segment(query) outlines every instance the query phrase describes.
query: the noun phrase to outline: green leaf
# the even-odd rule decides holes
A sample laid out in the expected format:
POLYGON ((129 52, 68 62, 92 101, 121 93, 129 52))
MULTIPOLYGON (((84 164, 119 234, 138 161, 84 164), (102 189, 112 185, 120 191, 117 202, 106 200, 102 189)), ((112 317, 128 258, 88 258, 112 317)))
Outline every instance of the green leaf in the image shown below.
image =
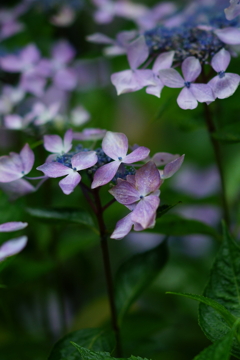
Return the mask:
MULTIPOLYGON (((212 299, 223 305, 233 316, 240 317, 240 248, 234 241, 229 234, 225 225, 223 227, 224 235, 224 239, 217 256, 212 269, 209 282, 204 292, 204 296, 212 299)), ((201 303, 199 307, 199 322, 202 329, 205 334, 210 340, 214 341, 219 339, 226 335, 229 331, 229 324, 223 319, 221 315, 212 308, 205 304, 201 303)), ((235 339, 233 343, 232 353, 238 358, 240 358, 240 345, 235 339)))
POLYGON ((90 213, 87 211, 83 209, 75 208, 35 208, 27 207, 25 210, 32 216, 39 219, 46 221, 56 221, 54 222, 65 221, 71 223, 79 224, 87 226, 91 228, 94 228, 94 222, 92 217, 90 213))
POLYGON ((178 202, 178 203, 171 205, 169 205, 165 204, 158 207, 157 212, 157 218, 159 218, 163 216, 165 214, 170 210, 176 206, 177 205, 181 203, 181 201, 178 202))
POLYGON ((72 346, 71 342, 77 343, 87 349, 97 351, 101 351, 105 350, 111 352, 113 351, 114 347, 114 342, 112 333, 108 330, 103 329, 99 328, 93 329, 84 329, 73 332, 69 334, 57 342, 52 350, 48 360, 81 360, 78 350, 72 346))
POLYGON ((212 136, 216 139, 222 142, 231 144, 240 142, 240 125, 238 121, 237 123, 229 124, 225 126, 220 130, 214 133, 212 136))
POLYGON ((233 329, 222 338, 218 340, 207 348, 205 349, 192 360, 229 360, 230 356, 231 348, 235 333, 235 326, 233 329))
POLYGON ((192 294, 187 293, 167 292, 167 294, 171 294, 178 295, 192 299, 200 302, 212 307, 214 309, 224 318, 227 324, 231 327, 233 326, 233 325, 236 321, 237 320, 225 307, 214 300, 203 296, 192 294))
POLYGON ((200 234, 209 235, 213 237, 220 242, 221 237, 215 229, 206 224, 199 221, 185 218, 179 216, 174 214, 167 214, 167 215, 157 220, 154 228, 146 230, 149 231, 163 234, 168 235, 180 236, 192 234, 200 234))
MULTIPOLYGON (((117 360, 116 358, 112 357, 111 356, 108 352, 97 352, 91 351, 83 347, 78 345, 73 342, 72 345, 78 350, 82 357, 82 360, 117 360)), ((149 359, 138 357, 132 356, 129 358, 119 358, 119 360, 147 360, 149 359)))
POLYGON ((129 308, 142 292, 147 288, 160 272, 164 266, 168 258, 168 255, 166 241, 165 241, 153 249, 140 254, 135 255, 124 263, 122 265, 119 269, 116 275, 116 283, 115 291, 116 301, 116 305, 118 316, 119 323, 121 322, 122 318, 129 308))

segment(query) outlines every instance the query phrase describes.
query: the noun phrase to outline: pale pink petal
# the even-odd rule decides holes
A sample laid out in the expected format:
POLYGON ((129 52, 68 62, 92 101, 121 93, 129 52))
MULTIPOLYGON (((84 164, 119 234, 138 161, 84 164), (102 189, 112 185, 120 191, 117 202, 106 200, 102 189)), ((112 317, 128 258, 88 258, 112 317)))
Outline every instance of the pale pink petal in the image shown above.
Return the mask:
POLYGON ((164 165, 165 165, 170 162, 174 160, 179 157, 179 155, 175 155, 168 153, 162 152, 161 152, 154 154, 154 155, 151 159, 156 165, 158 167, 164 165))
POLYGON ((173 51, 168 51, 170 52, 166 52, 159 55, 155 61, 152 69, 154 73, 156 73, 160 70, 162 70, 170 68, 172 65, 173 60, 175 52, 173 51))
POLYGON ((103 34, 99 33, 95 33, 91 35, 88 35, 86 38, 87 41, 95 43, 108 44, 114 44, 115 42, 114 40, 103 34))
POLYGON ((154 162, 150 161, 147 163, 138 170, 137 171, 135 175, 135 179, 136 189, 138 189, 139 195, 145 196, 146 195, 158 189, 161 183, 160 175, 158 170, 154 162))
POLYGON ((142 35, 128 45, 127 50, 127 55, 128 59, 131 69, 136 69, 147 59, 149 54, 149 50, 145 40, 145 37, 142 35))
POLYGON ((6 222, 8 223, 0 224, 0 232, 8 232, 15 231, 23 229, 28 226, 28 223, 18 222, 6 222))
POLYGON ((126 181, 122 181, 112 188, 109 191, 119 203, 126 205, 128 205, 140 200, 140 196, 138 191, 132 185, 126 181))
POLYGON ((0 246, 0 261, 2 261, 8 257, 16 254, 23 250, 27 243, 27 237, 25 236, 21 236, 23 237, 16 238, 8 241, 4 243, 4 244, 0 246))
POLYGON ((203 102, 210 102, 214 101, 214 96, 211 87, 207 84, 199 84, 193 83, 195 84, 191 84, 190 89, 189 89, 192 93, 196 100, 202 103, 203 102))
POLYGON ((227 28, 219 29, 215 30, 214 32, 222 42, 223 42, 230 45, 239 45, 240 43, 240 28, 228 27, 227 28))
POLYGON ((201 66, 200 61, 196 58, 192 56, 185 59, 182 64, 182 70, 185 81, 189 82, 193 82, 200 74, 202 69, 201 66))
POLYGON ((147 158, 150 152, 151 151, 147 148, 142 146, 140 146, 131 153, 129 154, 125 157, 123 162, 127 164, 131 164, 136 162, 141 161, 147 158))
POLYGON ((57 135, 44 135, 43 140, 44 138, 44 148, 48 151, 54 153, 61 153, 63 149, 63 143, 61 137, 57 135))
POLYGON ((225 71, 227 68, 230 62, 231 58, 231 56, 229 52, 223 48, 220 51, 214 55, 211 62, 211 65, 216 72, 225 71))
POLYGON ((191 91, 188 88, 184 87, 181 91, 179 95, 178 94, 177 102, 180 108, 185 109, 183 110, 190 109, 195 109, 198 105, 198 103, 191 91))
POLYGON ((105 154, 106 154, 112 159, 121 161, 126 156, 128 149, 128 140, 125 134, 115 132, 107 131, 103 139, 102 144, 102 148, 105 154))
POLYGON ((67 130, 64 136, 63 143, 63 150, 66 154, 72 147, 73 132, 72 129, 68 129, 70 130, 67 130))
POLYGON ((115 175, 120 165, 120 162, 116 161, 114 161, 102 166, 95 172, 93 182, 91 186, 92 190, 93 189, 97 187, 102 186, 110 182, 115 175))
POLYGON ((166 179, 169 178, 178 171, 182 164, 184 159, 185 155, 183 155, 174 160, 169 163, 164 167, 163 174, 161 177, 162 179, 166 179))
POLYGON ((23 148, 20 153, 20 158, 21 156, 23 166, 22 171, 24 175, 28 174, 31 170, 33 166, 35 157, 33 152, 27 143, 23 148))
POLYGON ((59 182, 59 185, 62 190, 64 194, 68 195, 73 192, 74 188, 78 185, 81 180, 81 176, 80 175, 77 171, 73 171, 73 169, 66 177, 59 182))
POLYGON ((70 168, 64 165, 57 162, 49 162, 37 167, 37 171, 38 170, 42 171, 45 175, 51 178, 55 178, 70 174, 73 170, 70 168))
POLYGON ((114 231, 110 237, 110 238, 115 239, 121 239, 127 235, 131 230, 133 223, 131 219, 131 213, 125 217, 117 222, 116 226, 114 231))
POLYGON ((73 169, 75 169, 75 168, 79 171, 93 166, 97 163, 98 159, 97 155, 95 151, 89 151, 85 152, 80 152, 76 154, 73 156, 71 161, 73 169))
POLYGON ((184 87, 184 81, 180 74, 174 69, 167 69, 163 70, 160 70, 159 72, 159 76, 164 85, 169 87, 172 88, 179 88, 184 87))
POLYGON ((132 213, 131 218, 134 223, 138 223, 139 224, 145 229, 152 223, 153 217, 160 203, 160 201, 159 197, 153 195, 149 195, 140 201, 135 208, 132 213))
POLYGON ((60 69, 55 75, 53 79, 55 86, 56 86, 63 90, 73 90, 77 85, 77 75, 74 69, 68 68, 63 68, 65 69, 60 69))
POLYGON ((224 11, 226 15, 227 20, 232 20, 239 15, 240 15, 240 5, 239 0, 230 0, 230 6, 224 10, 224 11))
POLYGON ((225 73, 223 77, 219 77, 219 75, 215 76, 212 80, 209 81, 208 85, 211 87, 216 98, 224 99, 230 96, 235 92, 238 87, 240 80, 240 78, 238 74, 229 73, 225 73))

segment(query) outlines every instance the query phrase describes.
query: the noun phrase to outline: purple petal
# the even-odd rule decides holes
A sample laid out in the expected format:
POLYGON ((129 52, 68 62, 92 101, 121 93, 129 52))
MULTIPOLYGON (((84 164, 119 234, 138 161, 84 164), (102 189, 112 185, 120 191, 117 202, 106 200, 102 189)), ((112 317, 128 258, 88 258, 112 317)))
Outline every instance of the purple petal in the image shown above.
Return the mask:
POLYGON ((170 52, 166 52, 159 55, 155 61, 152 69, 154 73, 158 73, 159 70, 163 70, 166 69, 171 68, 175 52, 173 51, 168 51, 170 52))
POLYGON ((8 223, 0 224, 0 232, 8 232, 15 231, 23 229, 27 226, 28 226, 28 223, 18 222, 6 222, 8 223))
POLYGON ((17 179, 17 180, 6 183, 0 183, 0 188, 5 192, 6 192, 11 200, 15 200, 20 197, 33 192, 36 190, 35 187, 26 180, 24 179, 17 179))
POLYGON ((162 89, 163 89, 164 85, 159 78, 159 82, 158 85, 154 86, 148 86, 146 89, 146 93, 149 93, 147 94, 153 95, 159 98, 160 98, 162 89))
POLYGON ((161 177, 162 179, 166 179, 169 178, 178 171, 182 164, 184 159, 185 155, 183 155, 174 160, 169 163, 164 167, 163 174, 161 177))
POLYGON ((71 161, 73 169, 76 168, 78 171, 89 168, 93 166, 97 163, 98 159, 97 155, 95 151, 89 151, 85 152, 80 152, 76 154, 73 156, 71 161))
POLYGON ((70 174, 73 170, 70 168, 64 165, 57 162, 49 162, 37 167, 37 171, 38 170, 42 171, 45 175, 51 178, 55 178, 63 176, 70 174))
POLYGON ((225 71, 227 68, 230 62, 231 58, 231 56, 229 52, 223 48, 220 51, 214 55, 211 62, 211 65, 216 72, 225 71))
POLYGON ((180 88, 184 87, 184 81, 180 74, 174 69, 166 69, 164 70, 160 70, 159 73, 160 80, 162 81, 164 85, 169 87, 172 88, 180 88))
POLYGON ((120 163, 121 162, 115 161, 114 161, 102 166, 95 172, 93 182, 91 186, 92 190, 93 189, 97 187, 102 186, 110 182, 115 175, 119 167, 120 163))
POLYGON ((127 181, 122 181, 112 188, 109 191, 119 203, 126 205, 128 205, 140 200, 140 196, 138 191, 135 189, 133 185, 132 185, 127 181))
POLYGON ((23 64, 22 63, 19 59, 19 57, 12 55, 8 55, 0 59, 0 64, 3 70, 4 70, 8 72, 21 72, 23 68, 23 64))
POLYGON ((26 235, 21 237, 10 240, 6 242, 1 246, 0 247, 0 261, 2 261, 8 257, 16 254, 23 250, 27 243, 27 239, 26 235))
POLYGON ((147 59, 149 54, 149 50, 145 40, 145 37, 142 35, 128 45, 127 50, 127 55, 128 59, 131 69, 136 69, 147 59))
POLYGON ((22 160, 22 172, 24 172, 24 175, 28 174, 31 170, 33 166, 35 157, 33 152, 30 148, 28 144, 26 144, 23 148, 20 153, 20 156, 22 160))
POLYGON ((169 153, 161 152, 157 153, 150 159, 156 164, 157 167, 164 165, 165 165, 170 162, 174 160, 180 156, 178 155, 174 155, 169 153))
POLYGON ((4 118, 4 124, 6 128, 11 129, 22 129, 23 127, 23 118, 20 116, 16 114, 11 114, 13 115, 6 115, 4 118))
POLYGON ((56 87, 58 87, 63 90, 72 90, 76 88, 78 79, 77 80, 76 71, 75 73, 74 69, 68 68, 63 68, 65 69, 60 69, 55 75, 53 80, 56 87))
POLYGON ((133 92, 140 90, 144 86, 140 85, 140 84, 136 75, 132 70, 127 70, 119 72, 118 72, 111 75, 111 80, 112 84, 116 87, 117 93, 119 95, 124 93, 133 92))
POLYGON ((128 149, 128 140, 125 134, 121 133, 107 131, 103 139, 102 144, 102 148, 105 154, 107 154, 111 159, 122 161, 118 158, 120 158, 124 159, 127 153, 128 149))
POLYGON ((151 151, 147 148, 142 146, 140 146, 131 153, 129 154, 125 157, 123 162, 127 164, 132 164, 139 161, 143 160, 147 158, 150 152, 151 151))
POLYGON ((230 0, 230 6, 224 10, 224 11, 226 15, 227 20, 232 20, 239 15, 240 15, 240 5, 239 0, 230 0))
POLYGON ((86 40, 90 42, 104 44, 114 44, 115 42, 114 40, 103 34, 99 33, 95 33, 86 37, 86 40))
POLYGON ((154 162, 153 161, 149 161, 136 172, 135 177, 136 189, 138 189, 139 195, 145 196, 154 191, 158 189, 161 183, 160 175, 158 170, 154 162))
POLYGON ((36 74, 30 75, 32 74, 22 74, 20 82, 20 87, 24 90, 31 93, 36 96, 42 96, 44 92, 44 88, 46 84, 46 79, 43 78, 43 77, 35 75, 36 74))
POLYGON ((69 62, 74 58, 75 54, 76 53, 74 48, 73 48, 69 42, 62 40, 64 41, 60 41, 56 44, 54 46, 52 50, 52 55, 55 60, 60 63, 65 64, 69 62))
POLYGON ((31 44, 27 46, 26 46, 21 52, 20 56, 24 63, 27 64, 33 64, 37 62, 40 58, 40 53, 38 49, 35 44, 31 44))
POLYGON ((236 45, 240 44, 240 28, 228 27, 227 28, 219 29, 215 30, 214 32, 222 42, 232 45, 236 45))
POLYGON ((54 153, 62 153, 63 147, 63 143, 61 137, 57 135, 44 135, 44 148, 48 151, 54 153))
POLYGON ((0 157, 0 182, 5 183, 7 183, 21 178, 24 175, 22 174, 23 166, 22 161, 20 155, 19 155, 15 153, 12 153, 8 156, 4 156, 0 157))
POLYGON ((225 76, 220 78, 219 75, 215 76, 212 80, 209 81, 208 85, 211 87, 216 98, 224 99, 230 96, 235 92, 238 87, 240 80, 240 78, 238 74, 229 73, 225 73, 224 75, 225 76))
POLYGON ((210 102, 214 101, 214 96, 211 87, 207 84, 197 84, 193 83, 195 84, 191 84, 190 89, 190 93, 191 91, 196 100, 202 103, 203 102, 210 102))
POLYGON ((81 132, 74 132, 73 135, 73 139, 78 140, 84 141, 91 140, 98 140, 103 139, 106 133, 106 130, 99 129, 95 128, 88 128, 90 129, 85 129, 81 132))
POLYGON ((78 185, 81 180, 81 176, 80 175, 77 171, 73 171, 73 169, 66 177, 59 182, 59 185, 62 190, 64 194, 68 195, 73 192, 74 188, 78 185))
POLYGON ((180 108, 185 109, 183 110, 190 109, 194 109, 198 106, 198 102, 197 101, 190 90, 190 89, 187 88, 185 86, 181 91, 179 95, 178 94, 177 102, 180 108))
POLYGON ((110 237, 110 238, 115 239, 121 239, 125 237, 131 230, 133 223, 131 219, 131 213, 125 217, 117 222, 116 226, 114 231, 110 237))
POLYGON ((182 64, 182 70, 185 81, 189 82, 193 82, 200 74, 202 69, 201 66, 200 61, 196 58, 192 56, 185 59, 182 64))
POLYGON ((139 224, 145 229, 152 223, 153 219, 153 218, 160 203, 160 199, 156 196, 153 195, 149 195, 139 202, 136 207, 133 211, 131 217, 132 221, 139 224))
POLYGON ((63 143, 64 152, 67 153, 72 147, 73 132, 72 129, 68 129, 70 130, 67 130, 64 136, 63 143))

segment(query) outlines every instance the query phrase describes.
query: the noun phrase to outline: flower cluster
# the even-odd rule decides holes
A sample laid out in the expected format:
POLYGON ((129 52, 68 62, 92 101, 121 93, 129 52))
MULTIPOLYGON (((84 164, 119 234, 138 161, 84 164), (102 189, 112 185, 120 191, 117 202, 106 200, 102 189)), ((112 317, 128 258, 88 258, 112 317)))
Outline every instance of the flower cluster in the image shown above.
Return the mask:
POLYGON ((87 129, 81 133, 74 133, 70 128, 65 134, 63 139, 58 135, 44 135, 44 148, 51 153, 44 164, 37 167, 45 176, 23 179, 31 171, 34 161, 34 154, 27 143, 19 154, 12 153, 8 156, 0 156, 0 187, 9 192, 19 187, 19 196, 36 190, 39 186, 35 188, 26 180, 55 178, 64 177, 58 184, 65 195, 71 194, 82 179, 80 172, 84 170, 91 183, 90 191, 110 183, 114 185, 110 192, 118 202, 126 206, 132 212, 119 222, 111 238, 120 238, 124 236, 130 231, 132 226, 138 231, 154 226, 157 209, 159 205, 159 188, 163 181, 173 175, 181 166, 184 156, 174 155, 166 153, 157 153, 151 159, 149 156, 150 150, 143 146, 137 146, 128 154, 128 140, 125 134, 95 129, 87 129), (84 147, 83 142, 73 146, 74 139, 90 140, 102 138, 102 146, 94 150, 84 147))
POLYGON ((127 32, 124 37, 120 33, 122 41, 109 39, 101 34, 90 35, 90 41, 106 43, 113 45, 110 53, 126 53, 131 69, 112 74, 111 80, 116 89, 118 94, 137 91, 145 87, 147 93, 159 97, 164 86, 172 88, 182 88, 177 100, 179 106, 183 109, 195 109, 199 102, 209 104, 217 98, 223 99, 232 95, 236 90, 239 84, 240 78, 238 74, 226 73, 231 57, 234 53, 232 46, 240 44, 240 22, 236 18, 240 5, 234 0, 226 11, 227 20, 223 11, 224 7, 223 2, 207 4, 207 1, 195 2, 181 12, 175 13, 160 21, 157 26, 153 23, 153 29, 142 30, 141 26, 137 33, 127 32), (183 78, 175 68, 181 64, 183 78), (212 79, 213 70, 218 74, 212 79), (212 71, 205 69, 210 64, 212 71), (149 66, 153 61, 153 65, 150 70, 149 66))

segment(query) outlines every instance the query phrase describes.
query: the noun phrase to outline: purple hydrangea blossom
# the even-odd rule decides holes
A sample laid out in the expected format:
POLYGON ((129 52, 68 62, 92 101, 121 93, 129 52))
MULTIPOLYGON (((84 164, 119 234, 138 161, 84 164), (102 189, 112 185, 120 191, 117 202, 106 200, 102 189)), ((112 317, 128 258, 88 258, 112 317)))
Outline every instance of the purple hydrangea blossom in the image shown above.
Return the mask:
POLYGON ((213 69, 219 74, 209 81, 208 85, 212 88, 214 96, 217 98, 223 99, 228 97, 232 95, 236 90, 239 84, 240 78, 239 74, 229 73, 225 72, 230 62, 231 56, 229 52, 223 48, 212 58, 211 64, 213 69))
POLYGON ((0 97, 0 114, 7 114, 11 112, 14 106, 18 104, 24 98, 25 94, 25 93, 21 88, 17 87, 13 87, 9 85, 5 85, 2 89, 2 93, 0 97))
POLYGON ((106 155, 113 159, 113 161, 100 167, 96 172, 94 176, 93 182, 91 187, 94 188, 105 185, 112 180, 121 164, 132 164, 136 162, 144 160, 149 154, 150 150, 145 147, 139 147, 127 155, 128 147, 128 140, 125 134, 121 133, 116 133, 108 131, 104 137, 102 143, 102 149, 106 155))
POLYGON ((63 154, 68 152, 72 148, 72 144, 73 134, 72 129, 68 129, 70 130, 67 130, 64 136, 63 141, 60 136, 56 135, 44 135, 44 146, 46 150, 54 154, 63 154))
POLYGON ((149 69, 137 69, 141 64, 145 62, 148 57, 149 53, 148 47, 145 41, 144 36, 140 36, 135 40, 128 45, 127 50, 127 55, 128 59, 131 69, 112 74, 111 79, 112 83, 116 88, 118 96, 119 94, 136 91, 141 89, 145 86, 151 85, 155 85, 155 82, 153 78, 152 71, 149 69))
POLYGON ((72 193, 75 188, 81 181, 81 176, 78 172, 81 170, 89 168, 96 164, 98 160, 97 156, 95 151, 88 151, 84 152, 80 152, 76 154, 71 158, 71 163, 69 167, 69 165, 65 165, 56 161, 48 162, 36 168, 43 172, 47 176, 51 178, 56 178, 61 177, 67 175, 64 179, 59 182, 59 185, 62 190, 64 194, 69 195, 68 194, 72 193))
POLYGON ((119 203, 123 204, 132 211, 128 216, 118 222, 115 230, 111 237, 117 239, 124 237, 131 229, 132 225, 134 225, 134 229, 138 231, 154 226, 157 208, 158 208, 160 201, 159 197, 160 191, 158 190, 162 183, 159 172, 155 164, 151 161, 150 161, 139 169, 136 174, 127 176, 127 180, 119 180, 117 185, 115 186, 109 191, 119 203))
POLYGON ((240 1, 238 0, 230 0, 230 6, 224 10, 226 15, 227 20, 232 20, 239 15, 240 15, 240 1))
POLYGON ((106 130, 95 128, 89 128, 85 129, 81 132, 74 132, 73 135, 73 139, 83 141, 94 141, 102 139, 106 134, 106 130))
POLYGON ((182 70, 184 78, 174 69, 160 70, 159 74, 163 84, 169 87, 174 88, 183 88, 180 93, 177 99, 177 102, 180 107, 185 110, 188 109, 194 109, 198 106, 198 102, 210 102, 214 101, 214 98, 211 87, 206 84, 193 83, 200 74, 202 69, 201 66, 200 61, 194 57, 188 57, 183 61, 182 66, 182 70))
MULTIPOLYGON (((25 236, 21 236, 21 237, 9 240, 0 246, 0 261, 2 261, 9 257, 18 253, 26 246, 27 241, 27 237, 25 236)), ((8 222, 6 223, 0 224, 0 232, 10 232, 19 230, 23 229, 28 225, 27 223, 19 222, 8 222)))
POLYGON ((15 180, 20 179, 31 171, 32 168, 34 163, 34 154, 32 150, 30 148, 28 144, 26 144, 23 148, 19 154, 12 152, 11 152, 9 156, 4 156, 0 157, 0 182, 2 183, 6 183, 11 182, 15 180))

